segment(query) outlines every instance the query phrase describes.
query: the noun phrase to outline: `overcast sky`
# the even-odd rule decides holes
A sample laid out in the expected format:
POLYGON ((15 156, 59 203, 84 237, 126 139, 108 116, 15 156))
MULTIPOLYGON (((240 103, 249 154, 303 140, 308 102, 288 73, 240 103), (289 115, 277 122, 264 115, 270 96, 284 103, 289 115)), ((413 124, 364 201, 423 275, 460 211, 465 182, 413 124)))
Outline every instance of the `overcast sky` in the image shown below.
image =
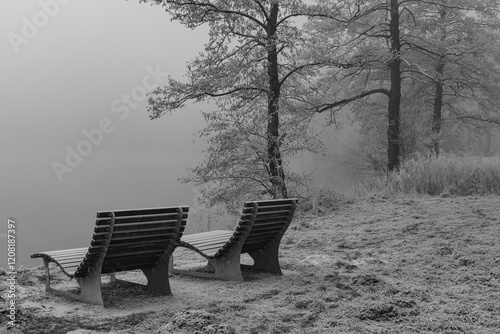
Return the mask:
MULTIPOLYGON (((196 105, 154 121, 148 119, 144 92, 165 80, 167 73, 178 79, 185 73, 185 63, 202 50, 207 37, 204 29, 190 30, 172 22, 161 7, 121 0, 92 1, 45 0, 33 1, 1 0, 0 5, 0 64, 1 156, 1 193, 0 254, 4 254, 7 217, 18 219, 18 263, 25 264, 26 257, 36 251, 87 246, 90 240, 95 214, 99 210, 191 204, 194 194, 192 185, 181 185, 176 179, 201 158, 202 142, 193 142, 195 132, 202 128, 203 122, 199 112, 204 106, 196 105)), ((5 267, 5 260, 0 257, 0 267, 5 267)))

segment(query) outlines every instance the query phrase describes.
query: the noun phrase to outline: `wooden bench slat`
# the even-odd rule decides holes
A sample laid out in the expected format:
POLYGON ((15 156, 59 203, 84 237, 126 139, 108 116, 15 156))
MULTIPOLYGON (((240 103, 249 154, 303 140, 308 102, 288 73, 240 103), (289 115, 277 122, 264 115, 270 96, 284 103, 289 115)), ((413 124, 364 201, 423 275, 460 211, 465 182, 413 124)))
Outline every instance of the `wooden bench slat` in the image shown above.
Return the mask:
POLYGON ((143 258, 123 259, 109 260, 104 263, 103 265, 103 269, 109 269, 114 267, 125 266, 137 266, 144 267, 149 266, 156 263, 158 259, 157 257, 152 257, 148 258, 143 258))
POLYGON ((60 263, 68 260, 79 259, 81 262, 84 259, 86 254, 80 254, 82 255, 77 255, 65 257, 52 257, 54 260, 60 263))
POLYGON ((289 198, 285 199, 271 199, 255 201, 248 201, 244 203, 253 203, 257 202, 260 206, 274 205, 284 203, 292 203, 297 201, 297 199, 295 198, 289 198))
POLYGON ((165 226, 166 227, 151 228, 143 229, 123 230, 118 230, 115 232, 113 232, 113 236, 116 234, 120 234, 135 233, 139 234, 140 233, 144 233, 160 231, 173 231, 174 229, 173 227, 169 227, 165 226))
MULTIPOLYGON (((269 206, 265 207, 259 206, 259 210, 258 214, 262 214, 270 212, 290 212, 291 205, 279 205, 275 206, 269 206)), ((251 208, 252 207, 248 208, 243 211, 245 214, 251 212, 251 208)))
MULTIPOLYGON (((122 229, 126 227, 141 227, 147 225, 158 225, 163 226, 163 225, 171 227, 175 226, 176 221, 178 220, 159 220, 157 221, 145 221, 128 223, 124 223, 119 225, 115 225, 114 228, 118 230, 122 229)), ((97 226, 96 229, 99 230, 105 230, 106 226, 97 226)))
POLYGON ((113 249, 105 258, 127 257, 132 257, 136 255, 155 256, 159 254, 163 254, 165 251, 165 247, 160 245, 152 247, 130 248, 127 247, 119 249, 113 249))
POLYGON ((170 239, 166 240, 160 240, 162 239, 154 240, 142 240, 132 239, 138 241, 130 241, 118 243, 110 243, 109 248, 123 247, 128 246, 133 247, 141 245, 167 245, 170 239))
POLYGON ((50 251, 42 252, 45 254, 64 254, 77 253, 84 252, 89 248, 87 247, 82 247, 82 248, 66 250, 54 251, 50 251))
POLYGON ((255 232, 270 230, 280 230, 283 226, 286 223, 284 222, 280 224, 272 224, 266 223, 262 224, 254 225, 250 233, 255 232))
POLYGON ((181 241, 186 242, 196 247, 200 247, 204 245, 219 244, 223 244, 228 241, 230 240, 232 235, 229 236, 216 238, 208 239, 197 240, 189 242, 184 240, 181 241))
MULTIPOLYGON (((112 240, 118 239, 121 238, 126 238, 128 237, 123 237, 123 235, 127 235, 131 237, 135 236, 140 237, 146 237, 150 236, 153 237, 158 235, 157 232, 161 231, 165 232, 166 231, 172 232, 172 228, 161 227, 161 228, 146 229, 140 230, 125 230, 121 231, 113 232, 112 240), (115 237, 118 233, 121 237, 115 237), (153 234, 150 232, 154 232, 153 234)), ((99 238, 96 240, 100 240, 99 237, 105 236, 108 234, 106 233, 95 233, 93 238, 99 238)), ((169 235, 172 233, 162 233, 165 234, 169 235)))
POLYGON ((173 240, 168 241, 168 240, 164 242, 149 243, 147 244, 135 244, 131 245, 125 244, 126 245, 115 246, 108 248, 107 254, 114 254, 121 251, 128 251, 126 250, 133 251, 143 250, 145 251, 149 249, 163 249, 169 244, 173 243, 175 241, 173 240))
POLYGON ((252 228, 252 230, 258 228, 264 228, 281 227, 285 224, 287 223, 286 220, 281 219, 275 220, 271 220, 267 219, 255 223, 252 228))
POLYGON ((265 219, 272 220, 270 219, 281 220, 286 220, 290 218, 289 213, 276 213, 278 214, 267 215, 263 215, 256 217, 256 221, 267 220, 265 219))
POLYGON ((135 251, 123 253, 111 254, 105 257, 107 258, 124 257, 141 254, 146 254, 150 255, 153 254, 158 254, 165 251, 163 250, 165 249, 150 249, 152 250, 140 251, 135 251))
POLYGON ((43 252, 43 254, 52 255, 58 256, 58 255, 77 254, 79 254, 84 253, 88 251, 89 247, 87 246, 88 247, 83 247, 78 249, 65 251, 51 251, 43 252))
MULTIPOLYGON (((137 222, 126 223, 119 225, 115 225, 113 229, 121 230, 133 228, 138 228, 140 229, 148 227, 158 227, 162 226, 167 227, 175 227, 176 223, 176 221, 172 221, 163 220, 159 221, 137 222)), ((109 227, 107 226, 96 226, 94 230, 96 232, 109 231, 109 227)))
POLYGON ((172 219, 177 217, 178 215, 177 211, 173 212, 165 213, 150 214, 144 215, 146 214, 130 215, 122 215, 124 216, 118 215, 115 211, 115 224, 118 220, 118 222, 128 219, 143 219, 145 218, 149 220, 149 219, 153 219, 157 218, 161 220, 165 219, 172 219))
POLYGON ((209 249, 220 248, 224 246, 228 241, 227 240, 216 243, 206 244, 197 245, 193 245, 194 247, 203 252, 209 249))
POLYGON ((75 254, 63 256, 52 256, 55 260, 59 262, 64 260, 77 258, 82 259, 84 258, 87 253, 82 253, 80 254, 75 254))
POLYGON ((124 265, 129 264, 134 265, 138 263, 140 264, 140 263, 144 264, 156 262, 160 258, 161 254, 157 254, 154 256, 150 256, 146 254, 138 254, 131 256, 127 257, 123 257, 109 258, 103 263, 103 267, 107 267, 116 265, 121 264, 119 265, 124 265))
POLYGON ((244 245, 250 243, 260 240, 265 241, 269 241, 274 237, 275 233, 273 234, 267 234, 254 236, 248 237, 245 241, 244 245))
POLYGON ((217 244, 211 244, 207 245, 197 246, 196 248, 203 252, 204 252, 211 249, 218 249, 225 245, 227 243, 225 242, 217 244))
MULTIPOLYGON (((112 241, 134 239, 141 239, 139 238, 148 239, 156 239, 167 236, 171 236, 173 231, 169 231, 166 233, 150 232, 145 234, 145 233, 134 232, 128 233, 122 233, 118 236, 113 237, 112 241)), ((94 246, 98 247, 106 240, 104 235, 96 235, 98 236, 94 236, 93 240, 91 242, 91 246, 94 246)))
MULTIPOLYGON (((118 230, 113 232, 113 236, 116 236, 121 237, 124 235, 149 235, 153 236, 158 234, 159 233, 164 233, 171 234, 175 229, 175 227, 157 227, 159 228, 139 229, 128 229, 118 230)), ((96 236, 97 240, 101 240, 100 234, 99 232, 96 236)))
POLYGON ((118 258, 111 260, 110 258, 105 264, 104 263, 102 268, 105 269, 110 267, 127 265, 129 264, 134 265, 137 263, 144 267, 151 263, 155 263, 159 260, 159 256, 154 257, 148 256, 149 257, 139 256, 135 256, 137 257, 127 258, 118 258))
MULTIPOLYGON (((171 217, 173 216, 160 216, 151 218, 146 216, 140 217, 139 216, 132 218, 128 217, 120 219, 116 219, 114 227, 122 226, 126 224, 141 223, 158 223, 162 222, 169 223, 175 223, 177 220, 177 216, 171 217)), ((109 226, 108 219, 105 221, 101 221, 96 223, 96 227, 105 227, 109 226)))
POLYGON ((104 260, 103 267, 107 267, 119 265, 134 265, 141 264, 146 265, 158 261, 159 257, 160 256, 143 256, 143 254, 142 254, 137 255, 137 256, 129 258, 110 258, 105 261, 104 260))
POLYGON ((67 249, 68 250, 50 251, 42 252, 40 253, 46 254, 50 256, 60 254, 68 254, 75 253, 86 252, 88 249, 88 247, 81 247, 83 248, 67 249))
POLYGON ((109 251, 107 257, 112 257, 119 256, 124 253, 128 254, 130 254, 125 256, 132 256, 130 253, 146 252, 143 254, 159 254, 161 250, 162 251, 163 251, 166 245, 153 245, 149 247, 145 246, 139 247, 125 247, 115 248, 109 251), (153 247, 157 248, 155 249, 157 250, 149 250, 153 247))
POLYGON ((114 248, 108 251, 107 256, 108 257, 112 257, 119 256, 124 253, 128 254, 130 254, 125 256, 133 256, 129 253, 132 253, 145 252, 145 254, 158 254, 159 252, 164 250, 166 245, 156 245, 136 247, 129 247, 125 246, 125 247, 114 248), (153 250, 150 249, 155 249, 153 250))
POLYGON ((228 233, 232 233, 232 231, 228 230, 211 230, 213 231, 202 232, 185 235, 183 235, 183 239, 190 238, 196 238, 206 236, 210 236, 227 235, 228 233))
POLYGON ((279 221, 286 221, 289 217, 290 216, 286 215, 266 216, 268 215, 264 216, 261 216, 256 218, 255 224, 259 224, 267 222, 271 222, 273 221, 277 223, 279 221))
POLYGON ((264 231, 277 231, 282 229, 284 224, 285 223, 277 225, 273 224, 264 224, 254 225, 250 234, 257 233, 264 231))
POLYGON ((76 258, 68 259, 58 260, 58 263, 61 265, 69 264, 70 263, 78 263, 78 264, 82 262, 83 258, 84 257, 79 257, 81 258, 76 258))
POLYGON ((215 240, 211 241, 202 242, 192 243, 187 243, 195 247, 200 249, 204 247, 215 245, 219 245, 221 246, 223 245, 231 239, 226 238, 226 239, 215 240))
POLYGON ((233 235, 233 231, 222 231, 220 230, 216 231, 212 231, 218 233, 201 233, 198 235, 190 235, 184 236, 181 240, 186 242, 193 243, 215 240, 226 239, 232 235, 233 235))
POLYGON ((131 217, 138 216, 147 216, 160 215, 177 214, 179 208, 182 210, 183 219, 187 217, 189 209, 187 206, 181 206, 181 207, 159 208, 142 209, 126 210, 116 210, 102 211, 98 211, 96 215, 97 219, 104 218, 111 218, 111 212, 115 213, 115 218, 117 219, 129 216, 131 217))
POLYGON ((153 263, 148 263, 144 265, 123 265, 111 266, 103 269, 102 272, 103 274, 114 273, 118 272, 134 270, 144 268, 150 267, 154 266, 155 262, 151 262, 153 263))
POLYGON ((123 235, 119 237, 114 237, 111 241, 111 242, 116 241, 131 240, 135 239, 150 238, 156 238, 162 236, 170 236, 173 234, 171 233, 160 233, 162 234, 158 234, 138 235, 123 235))
POLYGON ((279 225, 260 225, 254 226, 254 227, 251 232, 251 234, 256 233, 263 231, 276 231, 280 230, 283 226, 283 224, 279 225))
POLYGON ((197 249, 202 250, 209 248, 217 247, 221 247, 229 241, 229 239, 225 238, 227 239, 210 242, 198 243, 188 243, 190 244, 197 248, 197 249))
POLYGON ((289 213, 289 210, 274 210, 274 209, 271 211, 260 211, 257 213, 257 217, 264 216, 271 216, 276 215, 280 216, 285 215, 286 217, 289 213))

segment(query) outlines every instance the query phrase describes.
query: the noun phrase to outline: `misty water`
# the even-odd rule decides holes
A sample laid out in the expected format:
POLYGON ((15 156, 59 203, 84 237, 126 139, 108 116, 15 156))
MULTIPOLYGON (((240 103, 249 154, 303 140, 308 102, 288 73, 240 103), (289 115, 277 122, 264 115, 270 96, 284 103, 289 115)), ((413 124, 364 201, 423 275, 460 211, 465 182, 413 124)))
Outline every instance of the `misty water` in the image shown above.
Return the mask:
MULTIPOLYGON (((70 173, 64 174, 64 180, 60 183, 50 167, 50 160, 44 151, 17 152, 15 164, 3 165, 3 175, 7 176, 3 181, 0 203, 4 223, 0 227, 0 267, 6 268, 6 256, 7 246, 5 236, 7 218, 14 218, 18 226, 16 231, 17 249, 17 265, 32 266, 41 264, 40 259, 30 259, 30 255, 35 252, 88 246, 92 235, 96 212, 102 210, 125 209, 182 205, 189 205, 192 213, 196 212, 196 198, 199 193, 192 185, 180 183, 177 179, 186 174, 187 168, 195 166, 202 158, 201 148, 199 144, 193 144, 190 135, 184 144, 179 139, 182 149, 173 149, 167 145, 163 152, 143 150, 119 151, 98 147, 76 168, 70 173)), ((292 167, 296 170, 301 170, 308 173, 312 172, 319 183, 340 184, 353 177, 345 167, 330 158, 300 154, 293 160, 292 167)), ((54 156, 59 157, 64 156, 65 151, 58 150, 54 156)), ((187 232, 196 231, 197 227, 188 225, 187 232)))

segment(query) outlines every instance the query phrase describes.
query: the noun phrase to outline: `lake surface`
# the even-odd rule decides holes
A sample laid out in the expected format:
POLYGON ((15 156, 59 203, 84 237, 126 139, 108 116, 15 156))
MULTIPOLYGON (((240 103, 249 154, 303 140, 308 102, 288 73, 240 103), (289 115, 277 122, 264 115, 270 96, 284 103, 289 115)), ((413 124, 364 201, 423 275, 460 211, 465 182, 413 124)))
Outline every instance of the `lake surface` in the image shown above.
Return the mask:
MULTIPOLYGON (((12 168, 1 175, 12 175, 3 180, 0 205, 3 221, 0 227, 0 267, 5 268, 7 263, 7 245, 5 237, 8 217, 14 218, 18 226, 16 231, 17 251, 17 265, 32 266, 41 264, 40 259, 31 259, 30 255, 36 252, 49 250, 82 247, 88 247, 92 235, 96 212, 101 210, 122 209, 182 205, 187 205, 195 209, 195 199, 198 193, 192 185, 180 183, 177 178, 186 173, 186 168, 195 165, 201 157, 200 153, 173 152, 170 156, 160 155, 156 152, 130 152, 98 153, 69 174, 63 182, 59 182, 50 168, 42 164, 41 168, 33 168, 29 163, 37 160, 44 161, 43 153, 32 152, 28 158, 18 157, 16 167, 12 168)), ((314 169, 319 181, 333 183, 346 178, 345 171, 341 173, 343 167, 328 159, 302 155, 295 159, 294 164, 300 168, 314 169)))
POLYGON ((186 160, 192 161, 194 157, 180 155, 175 159, 160 156, 153 152, 139 153, 127 152, 100 157, 98 162, 88 162, 88 166, 82 166, 61 183, 46 169, 37 174, 28 166, 20 164, 17 171, 26 177, 23 182, 18 182, 19 178, 13 177, 4 179, 1 202, 2 222, 0 229, 1 236, 0 241, 0 267, 6 268, 7 243, 5 237, 7 226, 7 220, 10 216, 15 219, 18 225, 16 233, 17 249, 17 265, 29 266, 41 263, 40 259, 29 259, 32 253, 45 250, 84 247, 88 246, 92 235, 96 212, 101 210, 169 206, 182 204, 192 206, 195 193, 192 186, 181 183, 176 179, 186 171, 186 160))

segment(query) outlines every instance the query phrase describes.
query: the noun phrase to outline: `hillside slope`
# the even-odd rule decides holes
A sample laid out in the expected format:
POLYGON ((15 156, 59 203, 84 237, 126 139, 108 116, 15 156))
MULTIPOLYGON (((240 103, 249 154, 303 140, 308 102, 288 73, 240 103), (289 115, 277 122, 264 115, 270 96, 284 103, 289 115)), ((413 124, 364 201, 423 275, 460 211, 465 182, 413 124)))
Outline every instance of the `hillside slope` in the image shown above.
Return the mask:
MULTIPOLYGON (((24 269, 19 274, 18 324, 8 333, 66 333, 79 334, 104 333, 389 333, 500 333, 500 196, 481 197, 427 197, 369 198, 342 205, 330 215, 317 218, 304 215, 295 219, 282 241, 280 259, 285 275, 281 276, 245 271, 245 282, 230 282, 175 276, 169 278, 174 296, 157 297, 139 288, 103 285, 103 292, 106 308, 91 306, 44 294, 43 271, 41 267, 24 269)), ((74 290, 77 285, 55 270, 54 286, 74 290)), ((176 252, 176 262, 183 267, 198 263, 191 253, 176 252)), ((117 277, 145 282, 141 272, 129 272, 117 277)), ((4 311, 0 316, 0 332, 6 332, 6 319, 4 311)))

